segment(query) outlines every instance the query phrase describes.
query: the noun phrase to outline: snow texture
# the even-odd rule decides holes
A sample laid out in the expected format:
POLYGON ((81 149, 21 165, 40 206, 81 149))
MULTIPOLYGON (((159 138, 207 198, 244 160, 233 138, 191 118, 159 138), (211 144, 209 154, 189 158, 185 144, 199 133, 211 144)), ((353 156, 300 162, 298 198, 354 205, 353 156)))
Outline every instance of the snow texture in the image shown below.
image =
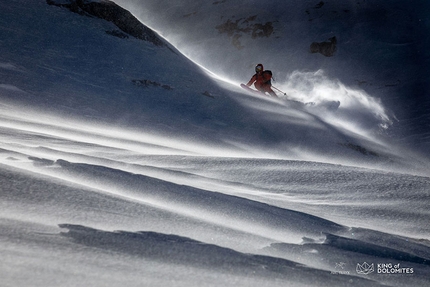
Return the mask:
POLYGON ((430 270, 430 202, 428 66, 428 6, 422 1, 352 1, 263 1, 136 1, 130 0, 104 1, 17 0, 0 2, 0 269, 0 286, 428 286, 430 270), (254 64, 261 62, 275 74, 278 99, 248 93, 238 85, 252 77, 254 64), (310 53, 311 43, 318 44, 319 53, 310 53))

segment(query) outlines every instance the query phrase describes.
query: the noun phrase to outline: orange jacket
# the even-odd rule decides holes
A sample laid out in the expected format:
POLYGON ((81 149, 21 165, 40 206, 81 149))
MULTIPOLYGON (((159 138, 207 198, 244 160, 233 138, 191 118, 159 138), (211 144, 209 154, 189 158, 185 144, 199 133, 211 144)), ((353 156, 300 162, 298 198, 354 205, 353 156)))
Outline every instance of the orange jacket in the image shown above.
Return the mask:
POLYGON ((265 71, 254 74, 250 80, 247 84, 247 86, 251 86, 254 83, 255 88, 260 91, 264 92, 268 92, 270 95, 275 94, 273 90, 271 88, 271 80, 272 76, 271 73, 265 73, 265 71))
POLYGON ((255 84, 257 86, 268 85, 266 84, 271 85, 270 81, 272 77, 272 76, 268 74, 263 72, 259 72, 259 73, 254 74, 250 80, 247 84, 249 86, 250 86, 255 82, 254 86, 255 84))

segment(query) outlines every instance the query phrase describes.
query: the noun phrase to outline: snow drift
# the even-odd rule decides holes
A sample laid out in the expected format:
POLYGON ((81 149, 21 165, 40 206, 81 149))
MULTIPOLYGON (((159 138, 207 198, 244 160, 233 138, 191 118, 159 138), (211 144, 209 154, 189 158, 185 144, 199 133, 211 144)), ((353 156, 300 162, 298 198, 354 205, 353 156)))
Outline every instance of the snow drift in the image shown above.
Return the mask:
MULTIPOLYGON (((293 65, 278 77, 278 87, 286 91, 288 96, 272 99, 248 95, 233 82, 247 78, 254 59, 244 60, 245 66, 236 65, 245 58, 220 57, 211 50, 220 47, 246 52, 253 40, 279 34, 280 27, 299 33, 312 22, 339 21, 320 11, 335 4, 302 2, 296 9, 306 8, 304 14, 286 19, 277 5, 266 5, 265 16, 244 19, 261 7, 223 1, 201 4, 190 1, 167 5, 161 1, 117 1, 143 22, 163 34, 164 39, 132 17, 130 13, 108 1, 37 0, 33 4, 19 0, 0 3, 0 201, 1 279, 6 286, 74 286, 79 285, 108 286, 220 286, 424 286, 428 280, 430 251, 428 206, 430 185, 427 159, 407 145, 401 145, 386 98, 379 99, 371 91, 354 86, 331 69, 319 70, 323 55, 306 53, 312 66, 307 72, 293 65), (239 6, 240 18, 223 17, 239 6), (193 48, 192 34, 202 40, 200 49, 193 48), (153 10, 154 5, 165 5, 166 10, 153 10), (338 101, 341 105, 334 109, 330 103, 338 101)), ((363 17, 378 18, 366 8, 347 22, 352 26, 363 17)), ((341 55, 344 38, 340 36, 332 60, 341 55)), ((269 43, 286 44, 286 38, 269 38, 269 43)), ((288 2, 281 6, 288 12, 298 3, 288 2)), ((428 111, 416 110, 416 117, 426 117, 428 111)), ((282 67, 267 59, 267 63, 280 71, 282 67)), ((293 59, 294 53, 287 49, 284 53, 293 59)), ((419 136, 424 137, 427 131, 419 128, 419 136)), ((255 46, 251 50, 264 51, 263 47, 255 46)), ((291 47, 300 43, 289 42, 291 47)))

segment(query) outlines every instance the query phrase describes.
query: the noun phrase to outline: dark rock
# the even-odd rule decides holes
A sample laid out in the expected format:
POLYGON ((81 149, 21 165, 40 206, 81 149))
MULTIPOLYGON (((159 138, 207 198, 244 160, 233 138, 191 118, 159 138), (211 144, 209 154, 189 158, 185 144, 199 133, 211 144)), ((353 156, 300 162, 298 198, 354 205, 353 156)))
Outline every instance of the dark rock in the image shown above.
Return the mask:
POLYGON ((172 90, 174 89, 170 86, 165 84, 162 84, 158 82, 145 79, 140 80, 134 79, 136 80, 132 80, 133 84, 147 88, 152 86, 153 87, 160 87, 167 90, 172 90))
POLYGON ((322 1, 320 1, 317 5, 316 4, 314 8, 317 9, 322 8, 320 7, 324 6, 325 3, 322 1))
MULTIPOLYGON (((164 42, 150 29, 144 25, 129 12, 111 1, 105 0, 71 0, 67 1, 55 0, 47 0, 47 4, 66 8, 75 13, 82 15, 100 18, 113 23, 123 32, 136 38, 150 42, 157 46, 166 46, 164 42)), ((120 35, 116 33, 115 36, 120 35)))
POLYGON ((242 49, 243 47, 239 39, 244 35, 250 35, 252 39, 254 39, 266 37, 270 37, 274 32, 273 22, 259 23, 260 22, 255 23, 257 20, 257 15, 253 15, 246 18, 241 18, 234 21, 230 19, 228 19, 223 23, 214 27, 222 34, 227 34, 232 40, 232 44, 238 49, 242 49))
POLYGON ((327 57, 329 57, 333 56, 337 48, 337 41, 336 37, 332 37, 327 40, 329 41, 321 42, 313 42, 310 46, 310 52, 313 53, 319 53, 327 57))
POLYGON ((204 91, 202 94, 205 96, 212 98, 216 98, 208 91, 204 91))

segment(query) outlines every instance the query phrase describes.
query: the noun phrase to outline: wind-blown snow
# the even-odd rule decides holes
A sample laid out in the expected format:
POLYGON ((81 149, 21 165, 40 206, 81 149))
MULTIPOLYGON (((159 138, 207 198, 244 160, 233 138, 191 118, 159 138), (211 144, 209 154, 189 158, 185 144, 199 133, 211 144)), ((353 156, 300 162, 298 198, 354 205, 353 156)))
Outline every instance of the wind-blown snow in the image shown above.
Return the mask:
MULTIPOLYGON (((372 113, 380 120, 388 115, 391 121, 382 120, 381 125, 393 124, 391 132, 395 133, 395 141, 405 144, 428 154, 430 110, 428 76, 430 64, 428 28, 430 7, 426 1, 415 1, 406 3, 402 1, 324 1, 298 0, 261 2, 249 1, 209 1, 201 3, 190 0, 170 1, 149 0, 144 2, 137 0, 114 0, 128 9, 143 22, 156 30, 187 55, 210 70, 236 82, 246 82, 251 76, 255 65, 260 62, 275 73, 276 86, 294 98, 306 102, 322 100, 341 100, 340 111, 351 112, 346 105, 354 99, 354 110, 365 113, 372 113), (337 38, 335 55, 329 58, 309 52, 311 43, 328 41, 332 36, 337 38), (339 81, 342 87, 341 91, 332 91, 333 85, 339 81), (321 70, 326 78, 321 81, 321 70), (370 100, 372 107, 366 106, 370 100)), ((342 121, 355 122, 354 112, 351 118, 343 118, 342 121)))
MULTIPOLYGON (((387 95, 393 90, 389 86, 378 95, 376 85, 387 85, 381 78, 375 78, 371 89, 352 84, 353 72, 349 69, 339 73, 346 65, 358 63, 354 57, 346 64, 343 46, 365 35, 369 22, 358 22, 364 17, 376 22, 371 3, 363 10, 337 6, 332 3, 306 1, 266 4, 256 20, 273 21, 277 37, 264 38, 268 44, 290 46, 277 57, 268 46, 255 45, 250 34, 238 37, 243 48, 237 51, 227 34, 212 28, 230 19, 249 16, 263 8, 244 1, 214 1, 203 4, 194 1, 170 2, 169 7, 162 1, 115 1, 128 9, 143 22, 163 34, 164 47, 123 34, 114 24, 98 18, 81 15, 43 0, 0 2, 0 255, 0 286, 396 286, 426 286, 428 282, 430 251, 429 201, 430 193, 429 164, 425 153, 414 140, 427 138, 424 124, 416 130, 415 139, 409 134, 402 135, 396 125, 398 118, 387 95), (258 51, 266 65, 279 74, 276 86, 287 93, 276 99, 249 95, 235 84, 251 76, 253 63, 261 60, 245 56, 258 51), (332 58, 301 52, 307 40, 323 41, 331 33, 323 32, 326 23, 342 35, 337 53, 332 58), (319 29, 295 42, 290 41, 319 20, 319 29), (345 32, 336 20, 359 32, 345 39, 345 32), (328 17, 326 8, 343 14, 340 18, 328 17), (279 57, 288 57, 289 65, 284 71, 279 57), (289 37, 278 34, 286 30, 294 32, 289 37), (219 53, 231 52, 223 58, 213 51, 219 48, 219 53), (355 18, 344 17, 355 11, 355 18)), ((357 75, 377 73, 364 63, 357 67, 357 75)), ((425 119, 428 115, 425 105, 413 117, 425 119)), ((415 95, 405 85, 394 92, 415 95)), ((402 126, 414 125, 414 120, 404 115, 402 126)), ((409 37, 401 28, 397 36, 391 35, 388 39, 409 37)), ((388 17, 381 29, 394 25, 388 17)), ((407 60, 407 71, 417 68, 407 60)), ((379 58, 378 50, 369 58, 379 58)), ((414 83, 422 83, 421 73, 414 83)), ((393 70, 381 67, 389 75, 393 70)))

